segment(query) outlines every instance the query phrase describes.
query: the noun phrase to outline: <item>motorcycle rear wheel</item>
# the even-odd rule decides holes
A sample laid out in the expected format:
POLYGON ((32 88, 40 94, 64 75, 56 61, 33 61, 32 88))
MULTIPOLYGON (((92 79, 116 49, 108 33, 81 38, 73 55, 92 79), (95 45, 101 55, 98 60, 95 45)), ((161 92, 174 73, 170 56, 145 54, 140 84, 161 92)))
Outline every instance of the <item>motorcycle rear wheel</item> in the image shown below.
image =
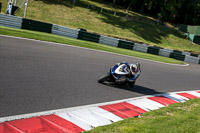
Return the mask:
POLYGON ((102 83, 107 80, 110 76, 109 72, 108 74, 101 76, 98 80, 99 83, 102 83))
POLYGON ((134 88, 135 84, 135 81, 131 83, 130 82, 128 83, 131 88, 134 88))

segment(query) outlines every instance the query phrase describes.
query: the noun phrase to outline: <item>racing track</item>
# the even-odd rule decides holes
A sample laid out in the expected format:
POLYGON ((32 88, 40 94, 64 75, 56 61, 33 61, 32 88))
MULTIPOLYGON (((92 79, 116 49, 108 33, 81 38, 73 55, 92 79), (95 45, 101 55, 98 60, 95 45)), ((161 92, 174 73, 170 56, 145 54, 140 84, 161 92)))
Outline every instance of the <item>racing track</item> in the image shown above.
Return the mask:
POLYGON ((200 86, 200 66, 195 64, 191 64, 188 66, 180 66, 168 65, 140 59, 91 50, 64 45, 57 45, 50 43, 0 36, 0 117, 23 114, 70 107, 117 100, 152 94, 162 92, 169 92, 191 90, 197 90, 200 86), (110 67, 116 63, 122 61, 126 61, 130 62, 137 61, 141 63, 142 73, 136 83, 135 89, 128 90, 129 86, 114 87, 116 86, 109 86, 97 83, 97 79, 108 71, 110 67))

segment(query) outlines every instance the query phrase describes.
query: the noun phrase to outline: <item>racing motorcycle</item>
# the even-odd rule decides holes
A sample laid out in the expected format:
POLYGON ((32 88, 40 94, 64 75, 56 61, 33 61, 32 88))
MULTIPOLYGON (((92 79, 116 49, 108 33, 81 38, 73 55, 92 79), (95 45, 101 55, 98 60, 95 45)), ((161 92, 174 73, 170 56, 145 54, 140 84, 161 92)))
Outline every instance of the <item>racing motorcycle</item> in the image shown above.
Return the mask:
POLYGON ((107 83, 122 84, 127 84, 131 86, 132 87, 134 87, 136 80, 140 75, 141 71, 139 65, 139 68, 135 74, 130 77, 130 75, 129 77, 130 71, 126 64, 120 64, 122 65, 116 64, 115 66, 111 67, 109 72, 105 75, 104 75, 98 79, 99 84, 100 83, 109 82, 107 83))

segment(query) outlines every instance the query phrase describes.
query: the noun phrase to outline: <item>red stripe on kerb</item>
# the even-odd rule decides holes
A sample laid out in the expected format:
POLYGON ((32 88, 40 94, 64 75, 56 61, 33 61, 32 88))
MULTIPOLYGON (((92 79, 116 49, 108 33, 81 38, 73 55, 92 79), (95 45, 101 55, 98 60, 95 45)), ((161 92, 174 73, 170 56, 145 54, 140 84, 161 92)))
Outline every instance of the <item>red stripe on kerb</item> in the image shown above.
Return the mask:
POLYGON ((166 97, 162 96, 156 96, 154 97, 148 97, 148 99, 152 100, 161 104, 165 106, 176 103, 178 103, 178 102, 166 97))
POLYGON ((129 117, 133 117, 141 115, 139 113, 135 111, 131 108, 124 105, 124 101, 123 103, 110 104, 110 105, 101 106, 99 107, 110 112, 124 119, 129 117))
POLYGON ((24 119, 17 120, 1 123, 0 124, 0 133, 67 133, 78 133, 84 131, 86 131, 85 130, 66 120, 58 116, 54 115, 48 115, 46 116, 36 117, 24 119))
POLYGON ((3 133, 4 127, 3 123, 0 123, 0 133, 3 133))
POLYGON ((6 122, 2 123, 0 123, 0 133, 26 133, 22 131, 11 125, 6 122))
POLYGON ((122 104, 127 107, 128 107, 137 112, 141 114, 142 114, 148 111, 143 110, 143 109, 136 106, 132 104, 125 102, 122 103, 122 104))
POLYGON ((70 131, 66 131, 68 132, 77 133, 85 131, 85 130, 79 127, 71 122, 64 119, 56 115, 46 115, 48 116, 43 116, 43 117, 56 124, 70 131))
POLYGON ((199 97, 186 93, 175 93, 177 94, 187 98, 192 99, 198 98, 199 97))

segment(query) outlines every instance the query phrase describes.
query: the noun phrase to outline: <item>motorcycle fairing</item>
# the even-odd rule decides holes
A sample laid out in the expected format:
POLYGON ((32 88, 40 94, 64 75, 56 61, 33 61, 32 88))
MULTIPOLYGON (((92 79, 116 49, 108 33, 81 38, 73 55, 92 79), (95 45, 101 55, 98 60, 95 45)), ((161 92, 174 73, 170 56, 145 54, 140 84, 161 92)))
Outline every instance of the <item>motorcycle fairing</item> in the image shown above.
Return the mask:
POLYGON ((128 65, 123 64, 121 65, 115 65, 112 69, 111 73, 115 79, 118 79, 125 75, 129 74, 129 70, 127 66, 128 65))
POLYGON ((140 70, 138 73, 134 75, 134 77, 129 79, 130 81, 134 81, 139 77, 140 73, 140 70))

